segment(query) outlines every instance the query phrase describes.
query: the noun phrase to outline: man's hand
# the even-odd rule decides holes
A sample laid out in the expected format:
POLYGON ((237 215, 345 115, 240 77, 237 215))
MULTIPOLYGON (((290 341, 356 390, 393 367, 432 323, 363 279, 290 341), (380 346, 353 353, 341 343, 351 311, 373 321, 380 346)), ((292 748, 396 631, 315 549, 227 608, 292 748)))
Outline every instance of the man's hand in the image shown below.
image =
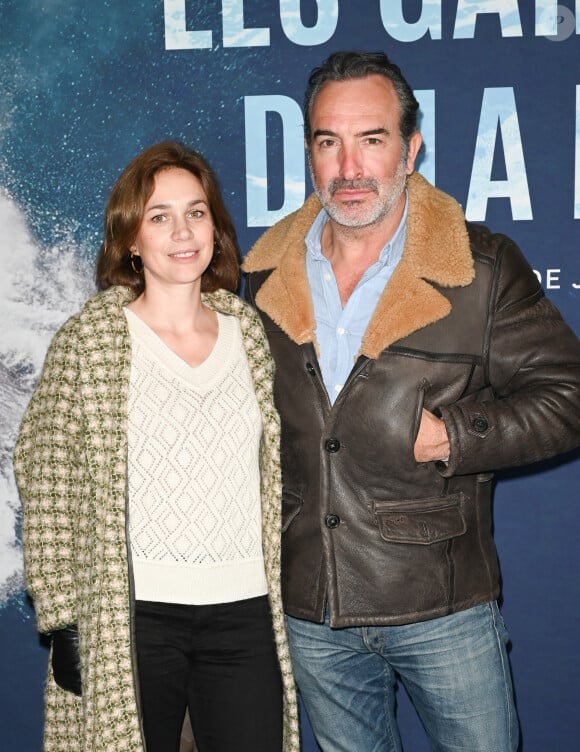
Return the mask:
POLYGON ((427 462, 448 459, 450 451, 450 446, 444 421, 443 421, 427 410, 423 409, 421 420, 417 437, 414 447, 414 455, 417 462, 427 462))

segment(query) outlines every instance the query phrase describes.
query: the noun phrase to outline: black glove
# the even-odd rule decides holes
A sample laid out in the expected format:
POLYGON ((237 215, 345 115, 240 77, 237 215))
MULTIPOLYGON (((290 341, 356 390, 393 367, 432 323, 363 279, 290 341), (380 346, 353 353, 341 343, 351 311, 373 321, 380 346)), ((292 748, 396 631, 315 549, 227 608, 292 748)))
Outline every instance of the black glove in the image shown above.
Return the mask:
POLYGON ((71 626, 52 632, 52 667, 54 679, 58 686, 79 696, 82 694, 78 630, 76 624, 71 626))

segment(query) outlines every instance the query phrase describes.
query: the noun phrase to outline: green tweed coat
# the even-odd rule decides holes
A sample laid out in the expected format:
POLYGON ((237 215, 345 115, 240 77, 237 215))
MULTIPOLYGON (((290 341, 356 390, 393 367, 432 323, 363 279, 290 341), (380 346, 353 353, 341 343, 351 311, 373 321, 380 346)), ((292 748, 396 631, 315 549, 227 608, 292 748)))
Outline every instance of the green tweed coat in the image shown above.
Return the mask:
MULTIPOLYGON (((136 691, 131 612, 132 592, 127 543, 127 402, 130 367, 130 337, 122 307, 134 297, 128 288, 114 287, 90 299, 79 314, 71 318, 56 335, 50 346, 40 381, 25 414, 15 452, 14 467, 24 508, 23 541, 27 586, 34 601, 39 632, 48 632, 74 623, 79 627, 83 694, 82 699, 57 687, 49 670, 46 687, 44 750, 50 752, 141 752, 144 748, 136 691)), ((272 401, 273 364, 259 318, 245 303, 232 293, 222 291, 203 295, 204 303, 213 309, 238 318, 262 417, 261 474, 264 559, 277 646, 284 684, 284 752, 299 750, 298 712, 285 631, 280 588, 280 531, 281 485, 279 463, 279 420, 272 401)))

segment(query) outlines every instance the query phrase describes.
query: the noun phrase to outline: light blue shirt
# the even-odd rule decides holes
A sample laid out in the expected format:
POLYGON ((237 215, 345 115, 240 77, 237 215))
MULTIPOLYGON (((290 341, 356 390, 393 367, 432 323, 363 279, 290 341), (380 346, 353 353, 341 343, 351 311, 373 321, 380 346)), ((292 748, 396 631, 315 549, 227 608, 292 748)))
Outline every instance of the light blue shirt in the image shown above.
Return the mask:
POLYGON ((322 231, 329 217, 324 209, 317 216, 306 237, 306 270, 313 303, 316 326, 316 336, 320 349, 319 360, 325 386, 332 405, 339 394, 353 367, 360 349, 362 338, 379 299, 402 255, 406 234, 407 200, 402 219, 391 240, 383 247, 377 261, 366 269, 343 309, 332 265, 321 252, 322 231))

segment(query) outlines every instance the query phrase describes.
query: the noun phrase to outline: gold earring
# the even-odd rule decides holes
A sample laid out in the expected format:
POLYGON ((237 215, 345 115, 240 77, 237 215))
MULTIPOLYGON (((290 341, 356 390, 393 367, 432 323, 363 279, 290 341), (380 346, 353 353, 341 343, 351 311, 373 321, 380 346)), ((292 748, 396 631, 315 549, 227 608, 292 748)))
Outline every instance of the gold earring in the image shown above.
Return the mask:
POLYGON ((142 262, 141 260, 141 267, 140 269, 136 268, 134 259, 136 258, 134 257, 140 258, 138 254, 136 253, 134 249, 130 249, 130 263, 133 270, 136 274, 141 274, 143 269, 142 262))

